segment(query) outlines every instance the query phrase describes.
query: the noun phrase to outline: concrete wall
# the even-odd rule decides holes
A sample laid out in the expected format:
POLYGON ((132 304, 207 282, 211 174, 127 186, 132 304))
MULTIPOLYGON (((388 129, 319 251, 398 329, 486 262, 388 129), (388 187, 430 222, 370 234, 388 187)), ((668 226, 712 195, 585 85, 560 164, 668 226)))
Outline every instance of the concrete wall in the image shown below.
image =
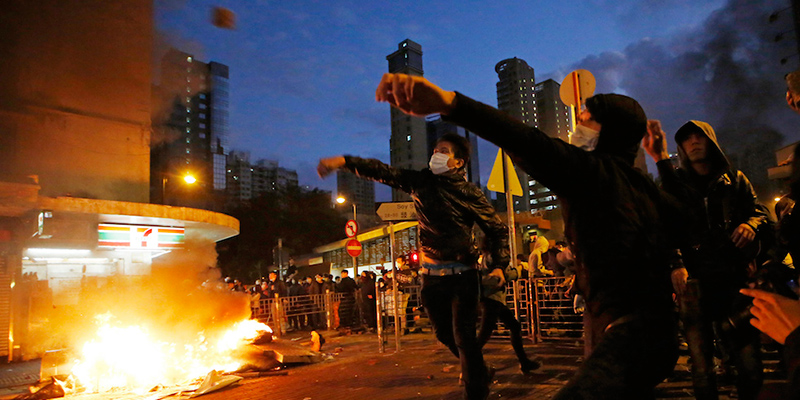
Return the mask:
POLYGON ((5 0, 0 18, 0 56, 3 66, 0 76, 0 171, 4 174, 39 175, 42 196, 72 195, 78 197, 141 202, 149 201, 149 168, 151 61, 153 34, 152 0, 87 0, 77 1, 39 0, 5 0))

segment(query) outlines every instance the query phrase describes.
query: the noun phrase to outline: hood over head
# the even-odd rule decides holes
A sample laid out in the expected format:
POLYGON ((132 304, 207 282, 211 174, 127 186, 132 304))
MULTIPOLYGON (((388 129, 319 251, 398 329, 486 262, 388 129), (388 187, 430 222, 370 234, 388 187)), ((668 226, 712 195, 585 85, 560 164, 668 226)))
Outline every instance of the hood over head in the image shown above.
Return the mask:
POLYGON ((549 248, 549 243, 548 239, 543 236, 539 235, 537 235, 532 252, 539 252, 540 254, 546 252, 549 248))
POLYGON ((711 164, 711 169, 717 172, 727 171, 730 167, 730 163, 718 143, 715 132, 711 125, 705 122, 696 120, 690 120, 678 129, 675 135, 675 139, 681 168, 688 171, 693 171, 689 160, 681 145, 682 141, 686 140, 689 135, 694 132, 700 133, 709 139, 711 144, 707 150, 707 156, 711 164))
POLYGON ((627 96, 616 94, 598 94, 587 99, 586 104, 588 110, 592 115, 593 119, 602 125, 597 145, 594 151, 619 156, 632 165, 640 148, 642 139, 646 133, 647 127, 647 118, 645 112, 637 101, 627 96))

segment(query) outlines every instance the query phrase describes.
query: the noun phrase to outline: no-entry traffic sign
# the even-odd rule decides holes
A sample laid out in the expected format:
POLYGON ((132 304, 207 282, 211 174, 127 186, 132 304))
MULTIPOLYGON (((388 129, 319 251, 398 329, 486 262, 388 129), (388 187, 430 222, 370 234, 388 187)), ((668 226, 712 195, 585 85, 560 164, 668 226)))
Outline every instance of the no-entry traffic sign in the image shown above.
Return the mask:
POLYGON ((362 245, 359 241, 355 239, 350 239, 346 244, 346 249, 349 255, 353 257, 356 257, 360 255, 362 251, 362 245))

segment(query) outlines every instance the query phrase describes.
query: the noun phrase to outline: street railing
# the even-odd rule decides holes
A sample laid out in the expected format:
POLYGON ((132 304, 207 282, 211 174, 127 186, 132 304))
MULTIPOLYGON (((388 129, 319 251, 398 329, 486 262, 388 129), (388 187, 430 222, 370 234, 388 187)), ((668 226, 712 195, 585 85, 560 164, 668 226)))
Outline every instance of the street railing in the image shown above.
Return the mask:
POLYGON ((583 316, 574 311, 574 296, 566 294, 569 288, 570 279, 566 277, 544 277, 531 279, 530 290, 533 294, 535 323, 534 330, 536 341, 561 340, 583 340, 583 316))
MULTIPOLYGON (((398 291, 398 304, 396 313, 393 297, 393 290, 379 291, 377 297, 368 304, 360 292, 347 296, 342 293, 332 293, 275 298, 264 297, 251 304, 252 317, 268 324, 279 335, 289 330, 309 329, 334 329, 338 328, 375 327, 375 316, 380 315, 380 330, 391 336, 395 333, 395 314, 399 314, 399 335, 431 329, 430 321, 422 306, 420 285, 403 285, 398 291)), ((582 315, 575 313, 573 306, 573 297, 567 295, 569 280, 565 277, 545 277, 527 280, 523 279, 508 282, 506 289, 506 304, 514 313, 521 325, 523 335, 536 342, 558 340, 583 340, 582 315)), ((493 334, 501 336, 509 334, 499 322, 493 334)))
POLYGON ((265 323, 271 327, 277 336, 291 329, 295 330, 307 328, 316 329, 335 329, 339 323, 339 312, 355 312, 355 305, 346 299, 343 293, 327 293, 325 294, 305 295, 286 297, 277 297, 273 298, 263 297, 256 302, 251 302, 251 318, 265 323))

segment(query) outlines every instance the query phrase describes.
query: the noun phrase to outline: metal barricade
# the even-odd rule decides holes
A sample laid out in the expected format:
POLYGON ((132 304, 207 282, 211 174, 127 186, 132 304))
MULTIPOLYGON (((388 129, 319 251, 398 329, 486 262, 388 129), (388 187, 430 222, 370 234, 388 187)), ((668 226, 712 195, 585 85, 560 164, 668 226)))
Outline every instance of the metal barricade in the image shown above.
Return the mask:
POLYGON ((530 281, 530 290, 534 295, 535 334, 537 341, 550 340, 583 340, 583 320, 582 315, 576 314, 573 308, 573 296, 567 296, 566 293, 569 288, 569 281, 567 277, 546 277, 542 278, 535 278, 530 281))
MULTIPOLYGON (((399 290, 398 305, 400 320, 400 330, 401 334, 421 331, 430 327, 430 322, 422 305, 420 293, 421 289, 421 285, 405 285, 399 290)), ((394 321, 395 311, 392 290, 380 291, 382 326, 391 335, 394 329, 394 321)))
MULTIPOLYGON (((524 279, 506 282, 505 300, 506 306, 514 312, 515 317, 521 326, 522 335, 535 341, 533 325, 533 305, 531 301, 529 289, 529 281, 524 279)), ((493 337, 506 337, 511 334, 499 320, 492 334, 493 337)))
MULTIPOLYGON (((251 304, 251 318, 256 319, 269 325, 277 335, 292 329, 332 329, 337 327, 339 322, 338 312, 342 306, 343 293, 328 293, 326 294, 306 295, 276 298, 262 298, 256 303, 251 304)), ((341 310, 351 312, 355 311, 355 306, 351 304, 347 310, 341 310)), ((349 303, 345 301, 345 308, 349 303)))

